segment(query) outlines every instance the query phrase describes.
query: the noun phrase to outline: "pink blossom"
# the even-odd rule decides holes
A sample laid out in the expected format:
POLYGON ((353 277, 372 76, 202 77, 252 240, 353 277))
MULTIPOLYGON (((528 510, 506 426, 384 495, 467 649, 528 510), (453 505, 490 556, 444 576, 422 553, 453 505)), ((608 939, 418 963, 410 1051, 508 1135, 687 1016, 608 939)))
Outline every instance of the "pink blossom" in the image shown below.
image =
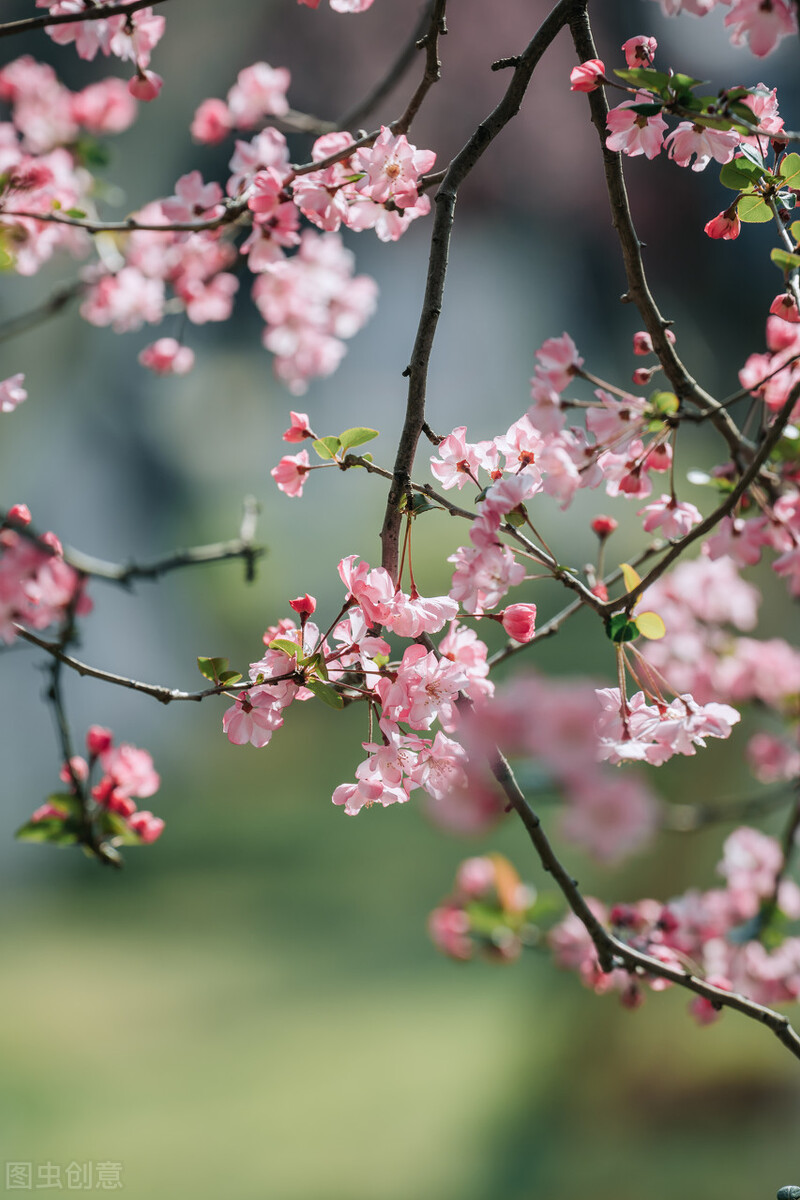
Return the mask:
POLYGON ((563 836, 586 850, 594 857, 603 862, 615 862, 641 850, 651 841, 658 827, 659 806, 649 789, 639 780, 632 776, 609 775, 601 778, 594 772, 580 779, 570 788, 560 824, 563 836))
POLYGON ((769 54, 783 37, 797 33, 797 18, 793 5, 786 0, 733 0, 733 5, 725 20, 725 26, 731 28, 731 43, 736 46, 748 43, 751 51, 756 57, 764 57, 769 54))
POLYGON ((456 485, 460 490, 468 480, 478 481, 480 468, 491 470, 498 460, 490 442, 483 442, 472 444, 465 442, 466 426, 460 426, 440 442, 437 451, 439 457, 432 456, 430 460, 432 473, 440 482, 445 491, 456 485))
POLYGON ((87 750, 91 758, 95 758, 109 750, 113 743, 113 736, 110 730, 100 726, 94 725, 89 727, 86 737, 87 750))
POLYGON ((739 134, 734 130, 715 130, 687 121, 682 121, 665 139, 664 144, 668 149, 668 155, 679 165, 684 167, 688 166, 694 154, 696 158, 691 170, 702 171, 713 158, 721 164, 730 163, 740 143, 739 134))
POLYGON ((314 436, 309 426, 309 420, 307 414, 290 411, 290 426, 282 435, 283 440, 290 443, 297 443, 314 436))
POLYGON ((418 203, 417 185, 422 174, 431 170, 435 163, 436 156, 433 151, 421 150, 410 144, 404 134, 394 135, 389 127, 382 126, 380 134, 371 148, 358 149, 354 157, 357 167, 366 174, 356 185, 359 191, 365 193, 376 203, 385 203, 390 198, 400 210, 418 203))
POLYGON ((740 232, 740 221, 734 205, 731 208, 720 213, 704 226, 704 232, 710 237, 715 239, 732 240, 738 237, 740 232))
POLYGON ((290 497, 301 497, 306 477, 308 473, 310 464, 307 451, 303 450, 294 456, 283 456, 278 465, 270 472, 280 490, 290 497))
POLYGON ((213 145, 223 141, 227 137, 234 125, 234 121, 226 104, 221 99, 209 98, 201 103, 195 113, 190 129, 193 138, 201 143, 213 145))
POLYGON ((713 535, 707 539, 703 548, 708 557, 714 560, 727 555, 740 567, 756 565, 760 560, 763 547, 768 541, 769 522, 764 518, 745 520, 728 516, 722 519, 713 535))
POLYGON ((417 638, 423 633, 432 633, 440 631, 446 622, 454 619, 458 611, 457 601, 445 596, 433 597, 428 598, 413 594, 409 596, 401 591, 396 591, 390 611, 386 616, 383 622, 388 629, 405 638, 417 638))
POLYGON ((746 754, 750 769, 759 781, 766 784, 790 780, 800 775, 800 748, 796 745, 792 745, 767 733, 762 732, 754 735, 748 742, 746 754))
POLYGON ((597 89, 604 80, 605 70, 604 63, 598 59, 590 59, 571 70, 570 77, 571 90, 581 92, 591 92, 597 89))
MULTIPOLYGON (((468 960, 472 957, 473 945, 468 935, 470 928, 470 921, 463 909, 454 904, 436 908, 431 913, 428 920, 428 931, 435 946, 450 957, 459 960, 468 960)), ((302 4, 310 0, 300 0, 302 4)))
POLYGON ((644 154, 651 160, 661 152, 664 132, 668 127, 660 113, 650 117, 644 116, 631 111, 633 105, 651 101, 650 95, 641 92, 634 101, 627 101, 609 111, 607 118, 607 126, 610 132, 605 143, 608 149, 634 156, 644 154))
POLYGON ((673 497, 662 494, 659 500, 652 502, 637 514, 645 517, 642 525, 646 533, 661 527, 666 538, 676 540, 686 536, 694 525, 701 522, 702 516, 698 509, 689 502, 679 502, 673 497))
POLYGON ((284 67, 274 68, 261 61, 240 71, 237 77, 237 82, 228 92, 227 107, 231 123, 241 129, 250 129, 265 117, 271 115, 283 116, 290 110, 286 95, 291 79, 290 71, 284 67))
POLYGON ((5 413, 12 412, 16 407, 27 399, 27 392, 22 385, 25 377, 21 372, 0 382, 0 412, 5 413))
POLYGON ((149 345, 140 352, 138 359, 141 364, 159 374, 168 374, 183 375, 190 371, 194 365, 195 358, 194 353, 190 348, 182 345, 173 338, 164 337, 149 345))
POLYGON ((112 746, 100 753, 99 759, 102 769, 113 782, 114 788, 127 797, 146 798, 154 794, 160 786, 160 778, 154 769, 151 755, 146 751, 124 743, 118 746, 112 746))
POLYGON ((73 96, 71 104, 72 117, 79 124, 96 133, 119 133, 130 127, 136 118, 137 112, 136 104, 123 80, 112 77, 89 86, 73 96))
POLYGON ((391 613, 395 595, 395 585, 389 572, 382 568, 371 569, 365 561, 358 562, 358 556, 352 555, 342 559, 338 565, 338 570, 341 580, 361 609, 368 626, 384 623, 391 613))
POLYGON ((576 369, 582 367, 584 360, 578 353, 575 344, 568 334, 564 333, 561 337, 547 339, 536 353, 537 362, 533 384, 540 386, 544 384, 556 392, 561 392, 567 387, 575 375, 576 369))
POLYGON ((626 40, 621 47, 625 55, 628 68, 647 67, 652 64, 657 47, 657 40, 652 36, 639 35, 626 40))
POLYGON ((490 698, 494 691, 494 684, 488 679, 489 671, 487 646, 472 629, 453 621, 448 632, 438 645, 439 652, 442 657, 459 664, 468 679, 463 689, 474 702, 480 699, 490 698))
POLYGON ((232 744, 239 745, 251 744, 260 749, 268 744, 274 731, 284 723, 280 707, 268 694, 268 688, 252 689, 250 694, 245 691, 241 692, 234 706, 228 709, 223 717, 223 730, 232 744))
POLYGON ((142 810, 131 815, 128 819, 128 824, 132 831, 138 835, 144 844, 151 844, 159 838, 165 826, 163 819, 156 817, 150 811, 142 810))
POLYGON ((411 774, 412 781, 423 788, 435 799, 440 800, 451 791, 465 787, 468 781, 465 769, 467 758, 464 748, 458 743, 438 731, 432 744, 426 742, 420 751, 416 765, 411 774))

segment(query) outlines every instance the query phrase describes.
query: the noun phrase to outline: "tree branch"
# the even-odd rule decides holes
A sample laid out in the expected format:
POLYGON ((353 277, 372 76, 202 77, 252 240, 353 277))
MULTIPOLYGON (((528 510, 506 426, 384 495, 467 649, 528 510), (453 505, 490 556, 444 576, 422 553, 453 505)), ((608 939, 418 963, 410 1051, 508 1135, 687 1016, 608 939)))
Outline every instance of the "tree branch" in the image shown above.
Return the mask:
POLYGON ((130 14, 140 9, 165 3, 167 0, 130 0, 130 2, 90 8, 78 13, 54 14, 23 19, 0 25, 0 38, 48 27, 85 21, 103 20, 113 16, 130 14))
POLYGON ((608 932, 593 913, 580 891, 578 885, 557 857, 537 815, 528 803, 506 759, 498 750, 492 768, 510 803, 524 824, 544 869, 553 877, 571 909, 587 930, 595 946, 601 970, 607 973, 620 966, 635 977, 647 975, 667 980, 708 1000, 717 1008, 730 1008, 766 1026, 795 1057, 800 1059, 800 1037, 784 1015, 748 999, 741 994, 720 989, 682 969, 668 965, 629 946, 608 932))
POLYGON ((425 404, 429 363, 443 297, 451 235, 458 189, 493 140, 518 112, 534 71, 544 52, 574 13, 584 9, 586 0, 560 0, 543 23, 518 61, 505 94, 494 110, 479 126, 463 148, 450 164, 435 200, 436 209, 431 237, 431 246, 423 305, 410 363, 406 371, 409 380, 405 422, 399 444, 381 533, 383 565, 396 580, 398 567, 399 532, 401 516, 400 501, 408 486, 417 445, 425 420, 425 404))

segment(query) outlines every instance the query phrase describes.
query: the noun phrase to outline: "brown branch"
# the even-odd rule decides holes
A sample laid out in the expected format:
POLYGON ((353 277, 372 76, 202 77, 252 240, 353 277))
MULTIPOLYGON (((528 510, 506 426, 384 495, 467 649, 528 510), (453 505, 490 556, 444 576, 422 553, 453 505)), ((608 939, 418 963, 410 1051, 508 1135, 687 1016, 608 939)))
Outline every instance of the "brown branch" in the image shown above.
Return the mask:
POLYGON ((730 1008, 766 1026, 795 1057, 800 1059, 800 1037, 784 1015, 750 1000, 738 993, 726 991, 710 984, 687 971, 666 964, 629 946, 608 932, 594 914, 581 893, 577 883, 568 872, 555 853, 537 815, 528 803, 506 759, 498 750, 492 766, 495 777, 501 785, 510 804, 520 817, 539 857, 542 866, 552 877, 560 889, 572 911, 584 925, 594 944, 601 970, 607 973, 618 967, 626 970, 635 977, 652 976, 669 981, 706 999, 717 1008, 730 1008))
POLYGON ((38 29, 64 24, 105 19, 118 15, 126 15, 146 7, 150 7, 166 2, 166 0, 132 0, 128 3, 89 8, 82 12, 27 18, 0 25, 0 37, 5 37, 38 29))
POLYGON ((371 114, 386 97, 390 95, 411 66, 416 60, 419 41, 423 38, 430 23, 434 0, 427 0, 421 11, 417 22, 410 36, 385 74, 368 94, 354 106, 343 114, 334 128, 341 130, 350 129, 359 124, 367 115, 371 114))
POLYGON ((249 690, 257 686, 269 685, 297 677, 295 672, 290 672, 263 680, 258 684, 250 682, 240 682, 233 684, 223 684, 195 692, 188 692, 159 685, 148 684, 91 666, 67 654, 58 643, 49 642, 39 637, 21 625, 12 622, 13 629, 19 637, 43 650, 60 663, 75 671, 83 677, 90 677, 151 696, 164 704, 176 701, 188 701, 199 702, 210 696, 231 694, 249 690))
POLYGON ((117 222, 103 222, 95 219, 72 217, 62 212, 57 211, 42 213, 14 210, 0 210, 0 220, 17 218, 64 225, 82 229, 91 234, 110 232, 122 233, 139 231, 162 232, 199 232, 212 231, 234 222, 247 212, 247 202, 240 200, 226 202, 223 213, 218 216, 203 221, 163 223, 139 222, 133 217, 117 222))
POLYGON ((608 616, 619 611, 630 610, 646 589, 659 578, 672 563, 683 554, 688 546, 711 531, 724 517, 732 512, 738 502, 758 476, 762 466, 782 435, 794 407, 800 397, 800 381, 791 390, 782 408, 775 418, 760 446, 736 486, 713 512, 678 542, 673 544, 662 560, 653 567, 634 590, 603 606, 604 615, 608 616))
POLYGON ((443 297, 451 235, 458 189, 493 140, 518 112, 534 71, 542 55, 561 29, 577 11, 584 11, 586 0, 559 0, 520 57, 504 96, 490 115, 481 123, 460 152, 451 162, 435 199, 436 210, 434 218, 424 300, 410 363, 406 371, 409 380, 405 421, 398 448, 381 535, 383 565, 393 577, 397 577, 401 499, 408 486, 417 445, 424 424, 428 368, 443 297))
POLYGON ((710 825, 728 822, 737 822, 763 816, 786 805, 791 796, 784 787, 777 792, 771 792, 761 796, 732 802, 724 805, 698 804, 676 804, 667 806, 664 811, 660 827, 668 832, 691 833, 710 825))
MULTIPOLYGON (((718 402, 699 385, 686 368, 665 333, 671 323, 663 317, 650 290, 645 273, 640 243, 634 226, 623 173, 621 155, 609 150, 606 145, 608 105, 603 89, 599 88, 589 95, 591 118, 599 137, 613 224, 620 242, 627 281, 627 291, 623 299, 634 302, 651 337, 654 349, 675 392, 681 402, 690 402, 708 415, 730 447, 734 460, 738 462, 747 446, 738 428, 725 410, 720 409, 718 402)), ((576 51, 581 61, 598 57, 586 8, 582 6, 570 14, 570 27, 576 51)))
POLYGON ((29 311, 0 324, 0 343, 4 342, 37 327, 53 317, 58 315, 88 287, 84 281, 77 281, 56 290, 44 303, 29 311))

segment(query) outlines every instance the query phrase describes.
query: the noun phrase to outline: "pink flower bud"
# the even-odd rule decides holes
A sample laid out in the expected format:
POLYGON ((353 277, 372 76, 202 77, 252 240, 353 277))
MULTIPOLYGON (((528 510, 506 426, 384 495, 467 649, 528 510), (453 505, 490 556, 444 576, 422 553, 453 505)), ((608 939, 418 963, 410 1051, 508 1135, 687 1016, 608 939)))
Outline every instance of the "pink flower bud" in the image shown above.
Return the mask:
POLYGON ((598 537, 605 538, 609 536, 618 528, 618 521, 611 516, 599 515, 591 521, 591 529, 598 537))
POLYGON ((651 368, 637 368, 632 375, 632 381, 639 386, 644 386, 649 383, 653 375, 660 367, 653 367, 651 368))
POLYGON ((190 371, 194 365, 195 357, 194 353, 189 347, 181 345, 175 338, 163 337, 143 349, 138 356, 138 361, 144 366, 152 370, 157 374, 170 374, 181 375, 190 371))
POLYGON ((111 748, 113 741, 113 735, 111 731, 103 727, 93 725, 88 729, 86 738, 88 754, 92 757, 96 757, 111 748))
POLYGON ((638 356, 643 356, 653 352, 652 340, 650 334, 645 331, 638 331, 633 336, 633 353, 638 356))
POLYGON ((796 302, 792 296, 786 293, 780 293, 773 301, 770 307, 770 314, 777 316, 790 323, 800 323, 800 314, 796 302))
POLYGON ((289 607, 302 616, 312 615, 316 608, 316 599, 307 594, 303 596, 295 599, 289 602, 289 607))
POLYGON ((285 442, 296 443, 314 436, 310 428, 307 414, 290 411, 290 417, 291 423, 289 428, 283 433, 282 437, 285 442))
POLYGON ((141 837, 142 841, 147 844, 151 843, 158 839, 163 831, 165 823, 162 819, 154 816, 151 812, 144 810, 131 815, 128 822, 130 828, 141 837))
POLYGON ((23 525, 28 525, 31 521, 31 514, 27 505, 23 504, 14 504, 8 511, 8 520, 23 525))
POLYGON ((69 764, 65 762, 60 769, 59 774, 59 779, 63 782, 71 785, 73 774, 76 779, 80 781, 87 780, 89 773, 89 767, 85 760, 80 756, 75 755, 70 759, 69 764))
POLYGON ((574 68, 570 74, 571 90, 588 93, 597 89, 603 81, 605 72, 604 63, 598 59, 591 59, 574 68))
POLYGON ((591 589, 592 594, 596 596, 601 602, 605 603, 609 600, 608 590, 605 584, 601 582, 597 582, 591 589))
POLYGON ((50 547, 54 552, 57 557, 63 557, 63 546, 56 534, 49 531, 43 534, 41 538, 41 542, 50 547))
POLYGON ((128 84, 128 90, 132 96, 141 101, 148 102, 157 98, 163 86, 163 79, 153 71, 145 70, 130 80, 128 84))
POLYGON ((509 606, 502 615, 502 625, 509 637, 520 643, 527 643, 533 638, 535 630, 536 605, 519 603, 509 606))
POLYGON ((736 209, 733 207, 719 214, 705 225, 704 232, 710 237, 714 239, 732 240, 738 237, 740 232, 740 221, 736 209))

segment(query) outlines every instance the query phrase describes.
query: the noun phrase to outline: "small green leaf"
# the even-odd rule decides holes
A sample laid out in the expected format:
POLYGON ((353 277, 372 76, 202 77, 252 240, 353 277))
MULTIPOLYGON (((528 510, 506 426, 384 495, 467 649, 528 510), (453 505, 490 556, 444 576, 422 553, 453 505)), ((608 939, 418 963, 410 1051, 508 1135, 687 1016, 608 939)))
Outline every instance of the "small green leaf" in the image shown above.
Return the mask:
MULTIPOLYGON (((103 833, 113 839, 114 844, 127 845, 143 845, 142 839, 128 824, 124 819, 117 814, 106 811, 99 816, 99 825, 103 833)), ((106 844, 104 850, 114 849, 106 844)))
POLYGON ((45 842, 57 845, 66 845, 75 844, 79 838, 79 827, 77 822, 50 817, 39 821, 29 821, 19 828, 15 834, 16 840, 41 843, 45 842))
POLYGON ((73 148, 76 157, 81 165, 88 167, 103 167, 108 165, 110 161, 110 152, 107 146, 89 137, 80 137, 73 148))
POLYGON ((770 256, 772 261, 785 272, 800 267, 800 256, 796 253, 792 253, 780 248, 772 248, 770 256))
POLYGON ((203 676, 215 684, 220 682, 220 673, 228 670, 229 664, 228 658, 222 657, 208 657, 198 656, 197 660, 198 668, 203 676))
POLYGON ((384 654, 378 654, 373 656, 373 661, 378 668, 382 668, 386 666, 390 660, 388 655, 384 654))
POLYGON ((319 652, 307 659, 307 665, 323 680, 327 681, 328 677, 327 665, 323 653, 319 652))
POLYGON ((669 76, 662 72, 649 68, 627 68, 625 69, 615 69, 613 73, 625 81, 645 90, 658 93, 667 88, 670 82, 669 76))
POLYGON ((353 427, 342 432, 338 439, 342 450, 346 451, 371 441, 379 435, 378 431, 367 427, 353 427))
POLYGON ((670 77, 669 82, 671 87, 676 90, 689 92, 696 86, 707 84, 709 81, 700 80, 682 73, 675 73, 670 77))
POLYGON ((658 413, 666 415, 671 415, 677 412, 679 408, 679 402, 677 397, 674 393, 665 391, 657 391, 650 396, 648 402, 652 410, 658 413))
POLYGON ((764 223, 772 220, 773 214, 770 208, 758 195, 746 195, 738 203, 737 210, 740 220, 746 223, 764 223))
POLYGON ((607 623, 606 628, 607 635, 609 639, 616 643, 624 643, 633 640, 639 636, 639 632, 636 626, 624 612, 611 617, 607 623))
POLYGON ((794 153, 788 155, 782 160, 779 171, 780 180, 783 185, 795 188, 800 187, 800 154, 794 153))
POLYGON ((339 438, 332 436, 327 436, 313 442, 312 444, 314 449, 320 458, 327 460, 333 459, 342 448, 339 438))
POLYGON ((236 683, 242 679, 242 675, 238 672, 234 670, 226 670, 219 673, 218 682, 221 684, 231 685, 236 683))
POLYGON ((642 103, 629 106, 631 111, 641 116, 650 117, 659 114, 663 109, 663 103, 642 103))
POLYGON ((66 210, 66 215, 72 218, 79 219, 86 219, 87 214, 84 210, 77 208, 71 208, 66 210))
POLYGON ((527 515, 524 504, 506 514, 505 520, 507 524, 515 528, 519 528, 526 523, 527 515))
POLYGON ((800 241, 800 220, 794 222, 789 226, 789 231, 796 243, 800 241))
POLYGON ((269 648, 275 650, 280 650, 292 657, 297 657, 301 649, 298 643, 286 638, 277 638, 269 643, 269 648))
POLYGON ((344 700, 340 693, 329 684, 321 680, 311 679, 306 681, 306 686, 320 699, 331 707, 337 709, 342 709, 344 706, 344 700))
POLYGON ((742 144, 739 148, 739 152, 741 156, 758 166, 764 168, 764 161, 762 156, 757 149, 747 144, 742 144))

